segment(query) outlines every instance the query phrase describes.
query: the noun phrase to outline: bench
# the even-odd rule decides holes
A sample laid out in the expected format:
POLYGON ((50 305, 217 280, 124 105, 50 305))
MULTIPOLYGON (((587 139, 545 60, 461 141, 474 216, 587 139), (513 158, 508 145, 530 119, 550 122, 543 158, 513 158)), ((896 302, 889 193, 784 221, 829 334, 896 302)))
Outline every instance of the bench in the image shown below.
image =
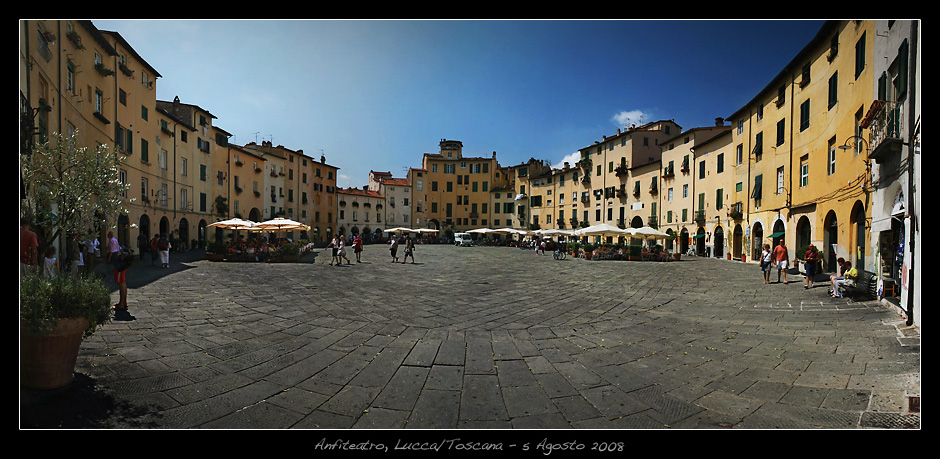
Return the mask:
POLYGON ((859 270, 859 274, 854 286, 845 285, 843 288, 843 296, 848 296, 854 299, 877 299, 877 280, 874 274, 870 272, 862 270, 859 270))

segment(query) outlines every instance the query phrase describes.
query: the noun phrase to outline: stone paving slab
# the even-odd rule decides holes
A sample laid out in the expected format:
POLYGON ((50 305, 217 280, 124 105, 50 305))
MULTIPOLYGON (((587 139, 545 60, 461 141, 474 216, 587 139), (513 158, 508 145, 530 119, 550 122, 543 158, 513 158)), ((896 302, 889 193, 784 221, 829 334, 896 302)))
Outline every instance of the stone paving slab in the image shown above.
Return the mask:
POLYGON ((561 260, 514 248, 421 246, 415 265, 391 264, 382 246, 366 246, 362 264, 329 266, 318 250, 291 264, 208 262, 197 251, 171 255, 170 270, 136 264, 129 273, 129 314, 116 318, 83 343, 73 384, 55 391, 21 391, 21 428, 307 429, 399 430, 448 429, 522 429, 540 431, 578 429, 771 429, 920 428, 920 412, 910 412, 911 397, 920 397, 920 336, 904 326, 894 310, 881 302, 828 298, 824 283, 804 290, 799 274, 790 274, 791 283, 763 285, 755 264, 685 256, 679 263, 561 260))

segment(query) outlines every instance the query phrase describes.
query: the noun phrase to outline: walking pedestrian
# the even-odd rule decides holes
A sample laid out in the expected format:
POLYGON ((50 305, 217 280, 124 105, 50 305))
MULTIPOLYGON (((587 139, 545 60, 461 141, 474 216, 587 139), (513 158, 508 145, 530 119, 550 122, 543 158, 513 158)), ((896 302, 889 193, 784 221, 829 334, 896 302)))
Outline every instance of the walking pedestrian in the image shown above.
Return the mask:
POLYGON ((761 268, 763 277, 764 284, 770 283, 770 273, 772 265, 772 254, 769 244, 765 244, 764 249, 761 254, 760 263, 761 268))
POLYGON ((330 264, 331 266, 334 265, 334 262, 337 263, 337 266, 341 263, 338 257, 338 251, 339 249, 338 244, 337 237, 334 236, 330 242, 327 247, 331 249, 332 256, 330 264))
POLYGON ((25 219, 21 219, 20 248, 20 259, 21 275, 25 275, 28 273, 37 273, 38 251, 38 239, 36 234, 30 230, 30 225, 29 221, 25 219))
POLYGON ((347 258, 346 254, 345 243, 345 238, 340 238, 339 245, 338 254, 340 259, 338 264, 342 264, 342 259, 345 259, 347 262, 347 264, 351 264, 351 261, 347 258))
POLYGON ((158 243, 158 247, 161 264, 163 268, 169 268, 169 252, 171 248, 171 244, 169 240, 165 234, 161 234, 158 243))
POLYGON ((397 255, 398 245, 397 236, 392 236, 389 247, 390 252, 392 259, 392 263, 396 263, 398 259, 397 255))
POLYGON ((804 256, 806 277, 804 284, 804 289, 813 288, 814 286, 814 279, 819 258, 818 253, 813 244, 810 244, 804 256))
POLYGON ((773 249, 773 257, 778 273, 778 284, 782 275, 784 284, 788 284, 786 274, 789 258, 787 249, 783 241, 781 240, 780 244, 773 249))
POLYGON ((402 264, 404 264, 409 256, 411 257, 412 261, 411 263, 414 264, 415 263, 413 254, 415 249, 414 240, 410 238, 408 238, 406 243, 404 255, 402 259, 402 264))
POLYGON ((159 245, 159 234, 155 234, 151 239, 149 243, 149 250, 151 261, 151 266, 155 266, 157 260, 159 256, 158 243, 159 245))
POLYGON ((108 263, 113 263, 115 255, 120 249, 120 245, 118 241, 114 236, 113 231, 108 231, 108 238, 106 259, 108 263))
POLYGON ((357 263, 361 263, 361 253, 363 249, 363 242, 359 234, 357 234, 353 242, 354 252, 356 257, 357 263))

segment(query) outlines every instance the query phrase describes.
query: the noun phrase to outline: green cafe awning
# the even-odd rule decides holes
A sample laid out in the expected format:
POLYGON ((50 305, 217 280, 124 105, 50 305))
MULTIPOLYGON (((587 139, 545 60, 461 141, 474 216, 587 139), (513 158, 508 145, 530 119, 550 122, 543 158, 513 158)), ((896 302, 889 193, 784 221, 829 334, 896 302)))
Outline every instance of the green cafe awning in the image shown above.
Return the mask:
POLYGON ((704 233, 701 234, 699 234, 692 236, 693 239, 698 238, 706 237, 704 233))
POLYGON ((774 238, 783 236, 786 233, 784 232, 776 232, 772 234, 768 237, 774 238))

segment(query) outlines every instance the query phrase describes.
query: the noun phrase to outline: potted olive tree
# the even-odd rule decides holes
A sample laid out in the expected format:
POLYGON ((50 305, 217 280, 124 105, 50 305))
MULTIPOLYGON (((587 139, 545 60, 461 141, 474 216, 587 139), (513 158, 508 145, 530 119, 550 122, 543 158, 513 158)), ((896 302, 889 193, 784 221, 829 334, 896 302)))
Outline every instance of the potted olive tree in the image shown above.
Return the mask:
MULTIPOLYGON (((37 237, 39 254, 68 235, 92 236, 94 226, 103 224, 108 216, 124 212, 121 196, 129 186, 121 182, 119 173, 123 157, 104 146, 93 149, 77 146, 77 134, 70 137, 54 134, 49 141, 40 145, 31 153, 21 155, 20 162, 25 198, 21 200, 22 217, 27 220, 37 237)), ((98 326, 109 321, 111 317, 109 289, 102 280, 93 276, 80 280, 63 271, 50 278, 27 272, 21 278, 20 291, 21 341, 20 346, 21 384, 29 388, 50 389, 66 385, 71 379, 80 344, 83 338, 93 334, 98 326)))

